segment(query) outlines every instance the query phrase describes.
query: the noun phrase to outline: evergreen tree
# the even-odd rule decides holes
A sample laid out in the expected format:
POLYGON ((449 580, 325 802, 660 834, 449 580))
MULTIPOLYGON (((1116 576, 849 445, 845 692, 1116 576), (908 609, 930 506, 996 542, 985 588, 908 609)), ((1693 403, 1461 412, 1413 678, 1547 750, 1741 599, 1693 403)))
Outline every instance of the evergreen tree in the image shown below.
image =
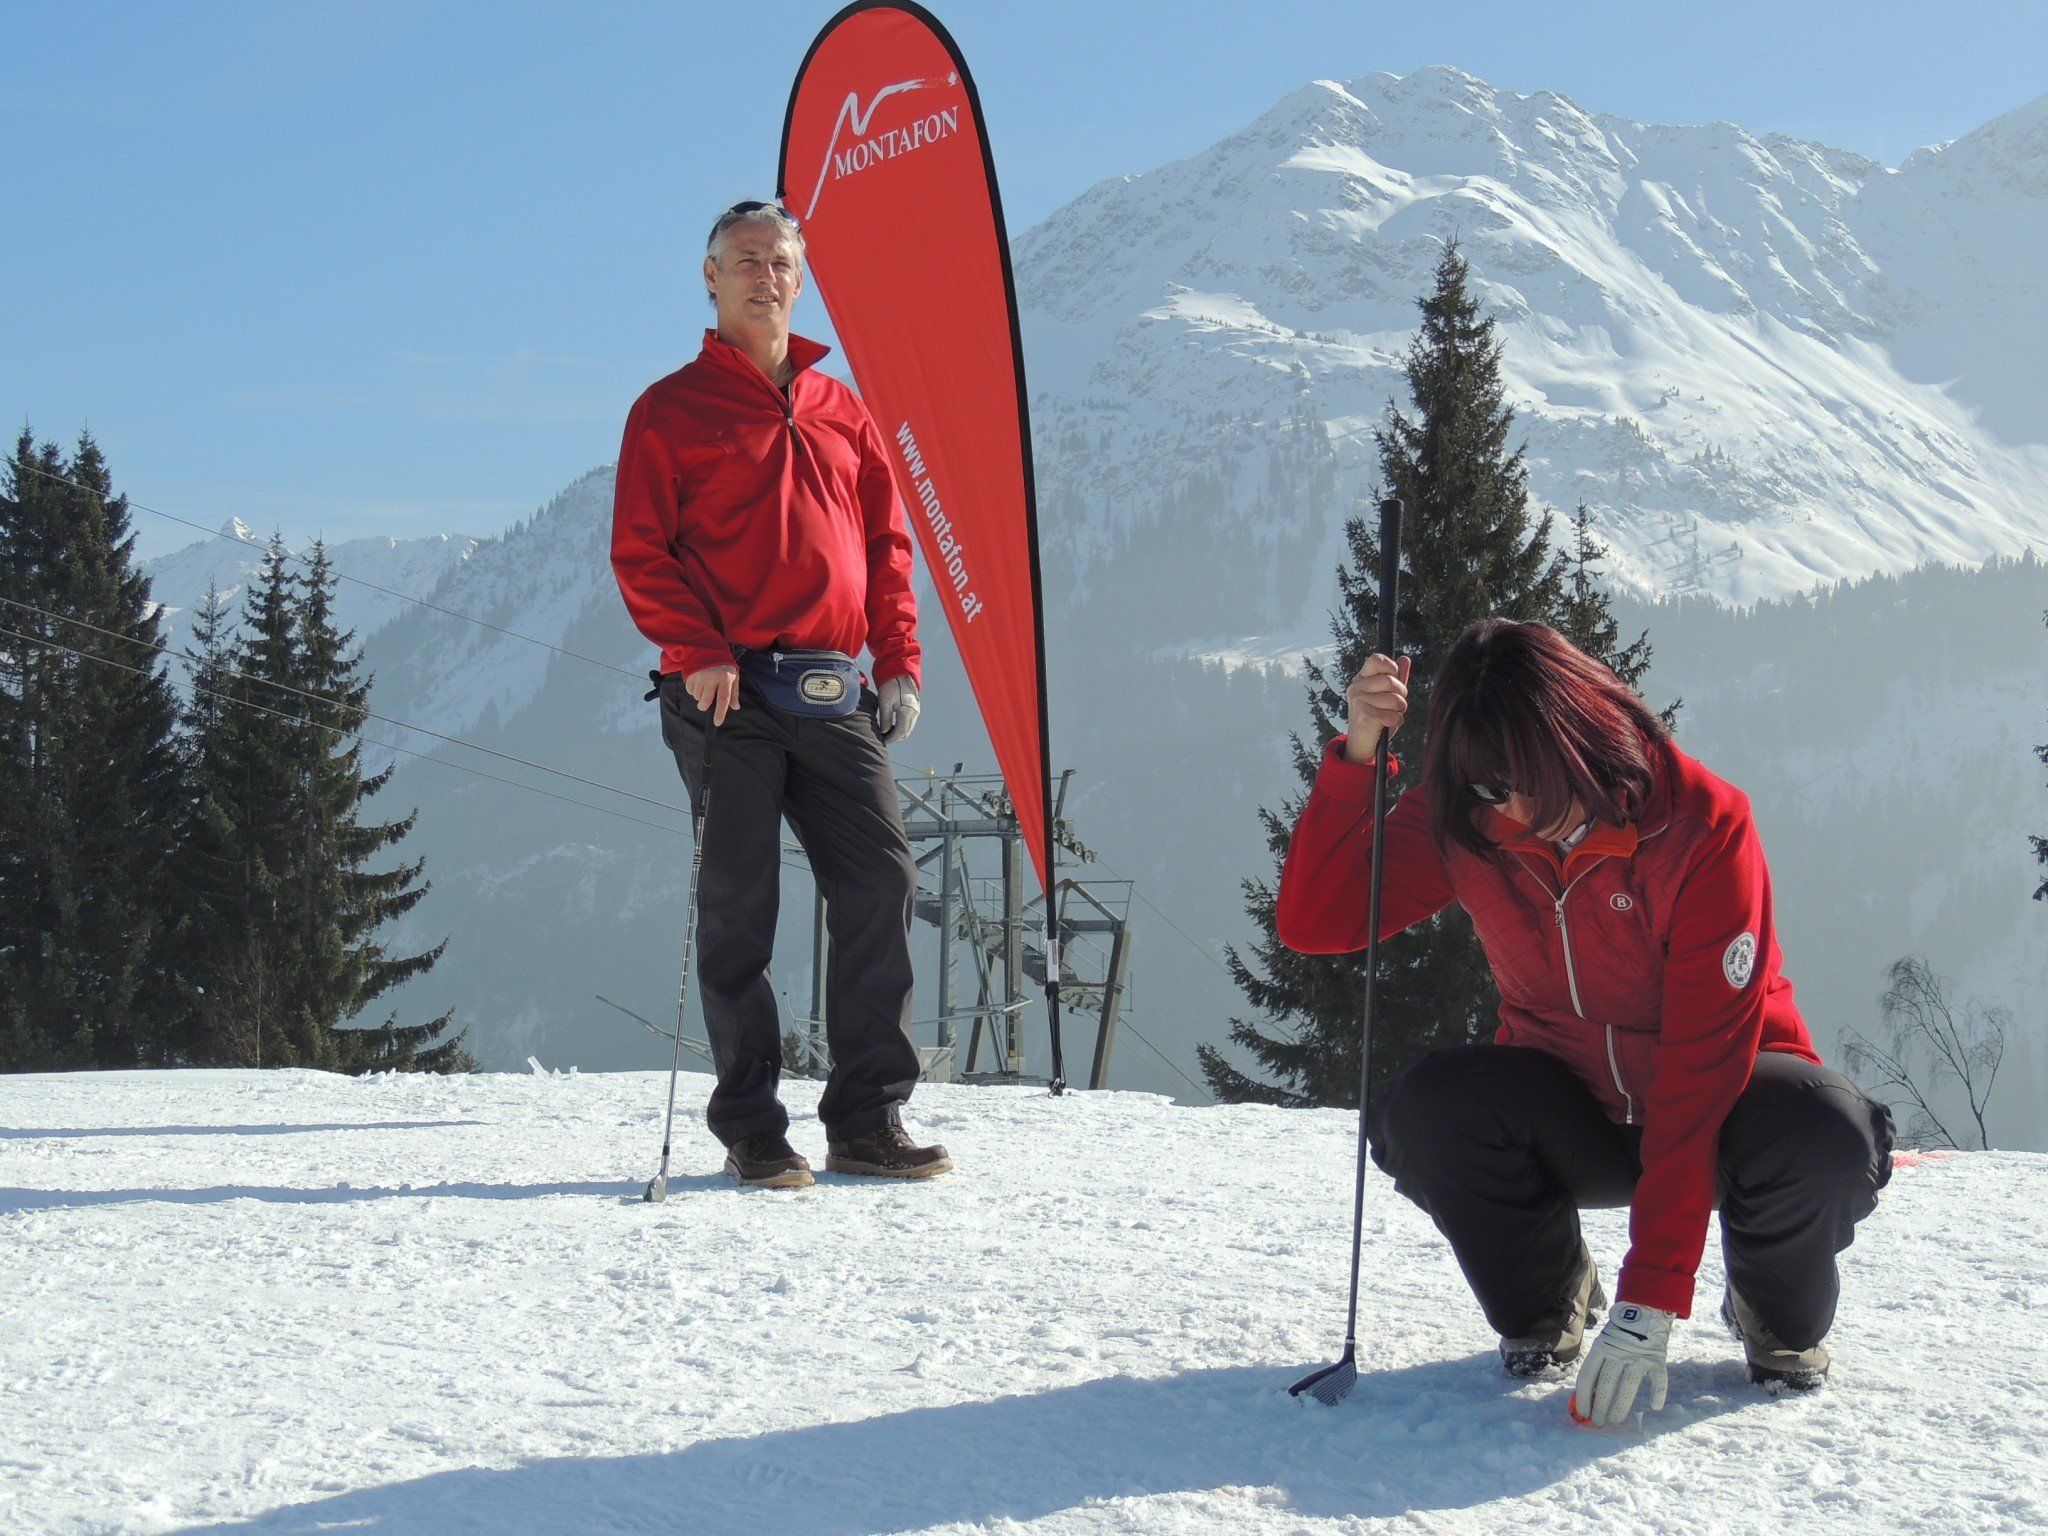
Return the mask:
POLYGON ((178 1004, 168 860, 185 791, 174 695, 156 660, 161 630, 146 579, 136 568, 125 499, 114 495, 109 465, 88 433, 66 461, 24 427, 7 465, 8 495, 0 505, 0 676, 0 992, 0 1068, 128 1067, 166 1060, 170 1019, 178 1004))
MULTIPOLYGON (((1507 445, 1512 422, 1500 375, 1501 343, 1468 288, 1469 266, 1454 244, 1440 259, 1404 369, 1415 410, 1411 417, 1392 404, 1377 435, 1383 491, 1403 501, 1403 570, 1396 627, 1399 650, 1412 656, 1410 708, 1395 750, 1399 761, 1419 766, 1424 758, 1432 679, 1465 625, 1486 616, 1550 623, 1596 654, 1621 661, 1631 682, 1649 663, 1647 639, 1616 652, 1613 622, 1591 576, 1599 551, 1582 514, 1573 558, 1550 552, 1551 517, 1531 515, 1522 452, 1507 445)), ((1234 1019, 1230 1036, 1270 1077, 1241 1072, 1212 1047, 1199 1050, 1211 1089, 1223 1100, 1356 1106, 1358 1096, 1360 1031, 1365 989, 1364 956, 1297 955, 1279 942, 1274 917, 1276 880, 1246 879, 1247 908, 1260 930, 1249 962, 1233 949, 1231 971, 1249 1000, 1280 1027, 1273 1033, 1234 1019)), ((1456 905, 1382 945, 1372 1091, 1428 1051, 1489 1038, 1496 1022, 1497 992, 1468 918, 1456 905)), ((1280 862, 1328 742, 1345 728, 1344 688, 1377 643, 1378 517, 1363 509, 1346 524, 1349 560, 1338 572, 1340 607, 1333 617, 1334 658, 1330 666, 1309 666, 1310 735, 1293 739, 1294 765, 1305 787, 1278 811, 1261 811, 1269 847, 1280 862)))
MULTIPOLYGON (((1590 510, 1582 501, 1575 510, 1571 521, 1572 537, 1565 555, 1565 582, 1562 606, 1553 626, 1582 651, 1603 661, 1623 683, 1640 693, 1641 684, 1651 665, 1652 651, 1647 629, 1626 647, 1619 644, 1619 626, 1611 612, 1608 597, 1597 583, 1597 569, 1610 551, 1592 531, 1590 510)), ((1658 714, 1668 728, 1674 724, 1683 700, 1675 700, 1658 714)))
POLYGON ((177 1042, 179 1059, 189 1063, 226 1067, 263 1066, 262 1038, 274 998, 248 891, 249 870, 243 855, 243 826, 237 815, 246 742, 240 736, 244 693, 234 674, 238 657, 226 604, 211 583, 194 620, 191 647, 191 695, 185 715, 189 789, 177 845, 176 866, 182 916, 179 945, 186 998, 177 1042))
POLYGON ((391 823, 362 821, 363 802, 387 786, 393 767, 365 776, 359 731, 371 689, 352 635, 338 631, 332 608, 336 577, 320 542, 314 543, 296 614, 299 655, 298 687, 311 697, 300 701, 312 724, 306 734, 295 904, 300 958, 297 1004, 327 1035, 334 1065, 344 1070, 473 1070, 474 1062, 461 1047, 462 1035, 437 1041, 453 1015, 401 1027, 393 1014, 374 1027, 339 1028, 400 983, 429 971, 445 950, 446 940, 415 956, 395 956, 375 937, 382 926, 411 910, 428 892, 421 859, 380 871, 367 867, 376 856, 400 843, 416 823, 417 811, 391 823))
MULTIPOLYGON (((2048 837, 2036 836, 2030 839, 2038 861, 2044 866, 2048 866, 2048 837)), ((2033 894, 2035 900, 2048 900, 2048 876, 2044 876, 2042 881, 2033 894)), ((2048 743, 2036 748, 2036 754, 2044 764, 2048 764, 2048 743)), ((2043 612, 2044 623, 2048 623, 2048 612, 2043 612)))

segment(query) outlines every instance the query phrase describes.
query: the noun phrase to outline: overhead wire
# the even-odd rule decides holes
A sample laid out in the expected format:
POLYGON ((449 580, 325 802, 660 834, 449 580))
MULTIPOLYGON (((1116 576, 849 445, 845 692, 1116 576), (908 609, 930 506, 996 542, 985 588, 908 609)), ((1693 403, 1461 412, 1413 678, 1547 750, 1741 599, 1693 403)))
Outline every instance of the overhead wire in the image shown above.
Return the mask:
MULTIPOLYGON (((369 709, 282 682, 212 663, 227 676, 292 694, 346 713, 352 713, 538 771, 626 797, 672 813, 689 815, 688 809, 646 795, 494 749, 369 709)), ((106 629, 79 618, 0 596, 0 602, 58 622, 72 624, 107 638, 187 661, 196 666, 209 665, 208 661, 187 651, 106 629)))
MULTIPOLYGON (((369 744, 543 796, 574 806, 666 832, 682 834, 685 828, 663 824, 639 816, 492 773, 476 767, 363 736, 369 744)), ((0 626, 0 635, 42 646, 89 661, 97 662, 140 676, 153 675, 149 669, 65 645, 61 642, 0 626)), ((257 702, 192 683, 194 691, 233 705, 266 714, 303 726, 339 732, 346 728, 287 713, 257 702)))
MULTIPOLYGON (((478 617, 337 570, 332 573, 338 579, 525 642, 635 680, 637 685, 644 674, 478 617)), ((198 531, 211 537, 226 538, 261 550, 268 547, 263 541, 206 525, 124 497, 110 497, 95 488, 25 461, 14 460, 13 468, 24 469, 43 478, 95 497, 103 503, 117 500, 126 506, 198 531)), ((310 565, 308 558, 280 545, 284 553, 299 564, 310 565)))

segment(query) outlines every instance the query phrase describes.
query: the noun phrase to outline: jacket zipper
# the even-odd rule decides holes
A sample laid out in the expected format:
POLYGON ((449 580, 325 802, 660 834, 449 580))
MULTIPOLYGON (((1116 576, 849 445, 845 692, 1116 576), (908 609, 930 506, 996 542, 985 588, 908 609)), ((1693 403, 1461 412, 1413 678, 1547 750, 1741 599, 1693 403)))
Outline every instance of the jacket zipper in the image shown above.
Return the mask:
MULTIPOLYGON (((1578 990, 1568 924, 1565 912, 1565 899, 1584 875, 1583 871, 1554 898, 1555 918, 1560 931, 1569 989, 1575 1014, 1589 1024, 1578 990)), ((1626 1125, 1635 1124, 1633 1095, 1625 1083, 1619 1067, 1614 1025, 1604 1025, 1607 1058, 1613 1082, 1624 1100, 1626 1125)))

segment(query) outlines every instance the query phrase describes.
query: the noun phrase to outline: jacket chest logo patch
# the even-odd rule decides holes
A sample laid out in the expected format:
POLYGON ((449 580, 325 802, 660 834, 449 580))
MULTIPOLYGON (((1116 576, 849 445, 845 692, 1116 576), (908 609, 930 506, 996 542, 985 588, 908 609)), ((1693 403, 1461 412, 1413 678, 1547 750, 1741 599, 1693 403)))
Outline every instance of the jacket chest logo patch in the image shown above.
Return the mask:
POLYGON ((1620 912, 1629 912, 1633 907, 1634 903, 1632 898, 1625 893, 1617 892, 1610 897, 1609 903, 1613 910, 1620 912))
POLYGON ((1731 941, 1724 953, 1722 964, 1725 977, 1731 987, 1738 990, 1747 985, 1753 973, 1756 954, 1756 938, 1752 933, 1744 932, 1731 941))

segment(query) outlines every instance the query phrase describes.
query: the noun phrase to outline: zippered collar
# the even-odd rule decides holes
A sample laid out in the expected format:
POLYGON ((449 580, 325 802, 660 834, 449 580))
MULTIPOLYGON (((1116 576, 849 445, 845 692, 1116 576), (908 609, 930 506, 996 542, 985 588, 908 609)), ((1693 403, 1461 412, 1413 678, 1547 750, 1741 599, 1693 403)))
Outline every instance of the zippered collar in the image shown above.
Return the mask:
POLYGON ((1488 808, 1480 829, 1503 853, 1535 857, 1555 875, 1561 887, 1570 885, 1585 869, 1607 857, 1631 858, 1641 844, 1667 830, 1673 815, 1675 784, 1678 768, 1674 748, 1660 745, 1656 755, 1651 793, 1640 821, 1617 827, 1595 822, 1565 858, 1560 858, 1551 842, 1537 836, 1527 825, 1496 808, 1488 808))
MULTIPOLYGON (((725 369, 738 371, 767 387, 780 398, 781 392, 744 350, 722 339, 715 328, 707 328, 704 335, 701 355, 705 360, 725 369)), ((792 366, 792 389, 800 376, 830 354, 832 348, 792 332, 789 337, 787 354, 792 366)))
POLYGON ((1565 858, 1560 859, 1551 841, 1538 837, 1530 827, 1497 809, 1490 809, 1482 829, 1503 853, 1537 857, 1556 877, 1560 885, 1568 885, 1581 871, 1607 857, 1633 857, 1641 839, 1635 823, 1617 827, 1595 822, 1565 858))

